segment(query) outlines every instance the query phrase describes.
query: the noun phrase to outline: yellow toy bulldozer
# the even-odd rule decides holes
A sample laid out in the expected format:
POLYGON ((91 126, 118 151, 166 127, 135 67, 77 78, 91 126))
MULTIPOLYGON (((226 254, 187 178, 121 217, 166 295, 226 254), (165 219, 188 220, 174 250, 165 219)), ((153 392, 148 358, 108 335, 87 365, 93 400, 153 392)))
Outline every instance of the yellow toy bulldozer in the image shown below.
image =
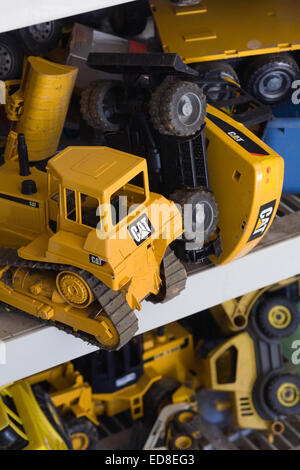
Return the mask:
POLYGON ((24 135, 19 135, 19 160, 15 157, 5 162, 0 169, 1 192, 0 203, 1 230, 0 235, 0 297, 3 302, 43 319, 54 321, 57 326, 67 325, 76 334, 106 349, 118 349, 133 336, 137 329, 137 319, 133 309, 141 309, 140 302, 151 294, 157 300, 167 300, 178 294, 185 287, 186 271, 167 246, 182 233, 182 218, 175 204, 149 190, 146 160, 138 157, 104 147, 69 147, 49 160, 45 171, 29 166, 24 135))

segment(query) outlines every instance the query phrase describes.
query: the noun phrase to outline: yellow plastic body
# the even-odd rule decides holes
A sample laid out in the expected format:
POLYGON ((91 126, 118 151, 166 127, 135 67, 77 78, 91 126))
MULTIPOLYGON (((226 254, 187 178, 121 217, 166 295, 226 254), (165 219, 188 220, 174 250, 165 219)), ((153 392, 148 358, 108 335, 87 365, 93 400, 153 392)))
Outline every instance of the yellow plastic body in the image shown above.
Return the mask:
POLYGON ((240 58, 259 55, 299 50, 300 46, 298 31, 298 18, 300 14, 300 3, 293 0, 255 0, 250 3, 237 0, 224 1, 214 0, 208 0, 194 6, 178 7, 169 0, 149 0, 150 5, 160 37, 164 52, 170 52, 177 53, 187 63, 203 62, 216 60, 240 58))
MULTIPOLYGON (((28 196, 21 193, 21 183, 25 179, 18 174, 18 162, 15 157, 6 162, 0 169, 0 215, 2 222, 0 230, 0 246, 18 248, 19 257, 29 260, 64 264, 81 268, 91 273, 113 290, 121 290, 131 308, 140 308, 140 302, 151 293, 158 294, 161 285, 160 272, 160 264, 168 245, 182 233, 182 221, 180 213, 174 203, 157 194, 149 192, 147 165, 145 159, 104 147, 69 147, 48 161, 47 173, 32 167, 30 178, 36 182, 38 192, 28 196), (100 228, 92 228, 81 222, 81 194, 94 198, 100 206, 108 208, 101 216, 100 228), (141 202, 141 193, 143 201, 117 224, 113 225, 110 209, 111 195, 122 194, 141 202), (128 226, 144 216, 148 217, 153 228, 152 234, 143 243, 137 244, 128 232, 128 226), (67 217, 67 191, 74 191, 76 203, 76 217, 73 221, 67 217), (144 191, 128 182, 138 175, 143 175, 144 191), (102 259, 103 265, 92 263, 91 257, 102 259), (51 230, 51 222, 56 223, 56 233, 51 230)), ((47 294, 40 296, 41 291, 33 286, 38 280, 26 278, 26 272, 22 272, 22 283, 15 282, 15 295, 11 295, 12 289, 0 281, 0 296, 1 300, 34 315, 44 318, 50 308, 49 319, 57 320, 97 336, 97 328, 103 329, 101 323, 91 318, 89 308, 84 311, 63 304, 55 289, 51 275, 44 273, 44 283, 51 283, 47 294)))
POLYGON ((232 399, 232 406, 236 425, 242 428, 258 429, 267 431, 271 429, 272 422, 262 419, 258 414, 255 408, 252 398, 252 390, 257 377, 256 361, 254 345, 253 341, 247 331, 236 335, 224 342, 208 354, 207 358, 202 360, 202 375, 205 387, 212 390, 230 392, 232 399), (232 351, 236 351, 236 363, 231 355, 232 351))
MULTIPOLYGON (((57 64, 38 57, 29 57, 24 63, 23 73, 18 90, 11 94, 7 92, 6 109, 8 119, 12 120, 12 125, 4 155, 6 159, 12 158, 17 152, 17 142, 16 138, 18 133, 24 133, 28 149, 28 153, 30 161, 38 161, 52 156, 57 150, 67 112, 77 73, 77 69, 74 67, 57 64)), ((7 82, 8 92, 16 82, 7 82)))
POLYGON ((295 276, 255 291, 253 291, 237 298, 224 302, 217 306, 210 308, 210 310, 218 324, 224 333, 228 334, 239 331, 247 326, 249 316, 254 305, 265 292, 270 292, 274 293, 278 290, 283 288, 295 282, 298 282, 298 291, 300 297, 300 276, 295 276))
POLYGON ((0 389, 0 433, 8 426, 12 428, 21 438, 28 442, 22 450, 68 450, 67 445, 59 434, 53 427, 41 409, 36 400, 29 384, 26 380, 22 380, 0 389), (17 413, 3 402, 2 397, 7 396, 14 403, 17 413))
POLYGON ((184 401, 194 404, 194 393, 198 380, 197 375, 191 372, 196 368, 192 335, 176 322, 165 326, 164 336, 158 336, 155 330, 143 334, 144 354, 143 352, 144 374, 135 384, 125 387, 115 392, 98 394, 93 393, 90 386, 84 382, 79 372, 74 370, 73 364, 69 363, 53 368, 28 378, 30 383, 37 383, 45 380, 51 385, 50 394, 54 404, 63 413, 71 409, 75 416, 79 418, 85 416, 97 425, 99 417, 104 414, 112 416, 129 409, 134 420, 143 417, 144 412, 143 405, 143 398, 154 382, 158 381, 163 377, 168 377, 176 379, 182 384, 175 392, 172 397, 174 404, 184 401))
POLYGON ((208 140, 207 155, 210 184, 215 196, 219 211, 219 219, 218 224, 224 252, 217 258, 212 255, 211 260, 216 264, 225 264, 248 253, 262 238, 269 228, 275 216, 281 196, 283 182, 284 162, 281 157, 244 126, 214 107, 207 105, 206 136, 208 140))

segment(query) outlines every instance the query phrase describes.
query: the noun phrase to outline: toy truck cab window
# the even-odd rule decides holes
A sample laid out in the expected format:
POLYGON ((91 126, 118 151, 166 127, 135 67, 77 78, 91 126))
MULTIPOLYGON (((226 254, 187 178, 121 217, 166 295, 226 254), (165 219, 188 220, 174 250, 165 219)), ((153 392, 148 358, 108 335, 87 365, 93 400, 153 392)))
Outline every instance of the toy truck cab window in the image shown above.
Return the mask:
POLYGON ((76 205, 76 201, 75 190, 66 189, 64 190, 65 198, 65 211, 67 219, 74 221, 78 221, 77 214, 76 205))
POLYGON ((110 200, 112 212, 112 221, 113 225, 118 224, 123 218, 127 216, 130 211, 136 209, 140 205, 144 203, 146 199, 145 178, 144 172, 142 171, 112 194, 110 200))
POLYGON ((100 221, 99 210, 99 201, 95 198, 82 193, 80 194, 81 218, 81 222, 82 224, 92 228, 97 228, 100 221))
POLYGON ((99 214, 99 200, 96 198, 83 193, 77 193, 76 191, 66 188, 64 189, 65 207, 65 217, 69 220, 79 223, 90 228, 99 228, 99 223, 100 219, 99 214))

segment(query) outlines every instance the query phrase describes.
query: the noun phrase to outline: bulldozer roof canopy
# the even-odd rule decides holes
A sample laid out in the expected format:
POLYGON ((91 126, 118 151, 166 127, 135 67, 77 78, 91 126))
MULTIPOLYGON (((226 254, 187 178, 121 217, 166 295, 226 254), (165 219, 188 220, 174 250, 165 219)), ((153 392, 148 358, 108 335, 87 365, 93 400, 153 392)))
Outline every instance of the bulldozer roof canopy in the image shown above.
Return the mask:
POLYGON ((70 189, 77 190, 96 197, 103 193, 111 194, 117 190, 128 182, 141 172, 147 170, 146 160, 140 157, 107 147, 99 146, 78 146, 74 147, 68 147, 48 161, 48 165, 49 171, 61 180, 62 184, 70 189))

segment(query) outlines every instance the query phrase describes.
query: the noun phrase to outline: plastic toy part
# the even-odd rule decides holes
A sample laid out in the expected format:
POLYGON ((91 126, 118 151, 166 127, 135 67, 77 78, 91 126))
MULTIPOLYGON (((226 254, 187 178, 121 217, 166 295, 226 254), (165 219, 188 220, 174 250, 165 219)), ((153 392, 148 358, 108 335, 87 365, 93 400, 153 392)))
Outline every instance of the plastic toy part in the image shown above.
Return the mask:
POLYGON ((211 186, 219 209, 219 218, 218 225, 222 241, 223 253, 217 258, 212 255, 211 259, 216 264, 223 264, 248 253, 261 239, 269 228, 275 216, 280 199, 283 181, 283 159, 244 126, 215 108, 209 105, 207 107, 206 134, 208 141, 207 154, 208 168, 211 186))
POLYGON ((217 306, 211 308, 210 311, 220 327, 225 334, 230 334, 233 332, 238 332, 246 328, 251 312, 256 312, 258 324, 263 332, 270 338, 283 338, 288 337, 296 331, 299 321, 299 317, 297 307, 297 303, 300 298, 300 280, 299 276, 295 276, 274 284, 246 294, 238 298, 227 301, 217 306))
POLYGON ((4 154, 6 160, 15 156, 17 152, 16 144, 17 133, 24 133, 28 149, 29 161, 36 161, 43 160, 55 154, 57 150, 77 73, 77 69, 74 67, 56 64, 38 57, 29 57, 24 63, 22 78, 18 81, 6 82, 7 91, 6 100, 6 111, 8 119, 12 121, 11 129, 4 154), (18 85, 17 91, 11 92, 12 87, 18 85))
POLYGON ((0 450, 67 450, 72 448, 68 433, 49 395, 39 387, 32 388, 26 380, 22 380, 6 387, 0 389, 0 450))

